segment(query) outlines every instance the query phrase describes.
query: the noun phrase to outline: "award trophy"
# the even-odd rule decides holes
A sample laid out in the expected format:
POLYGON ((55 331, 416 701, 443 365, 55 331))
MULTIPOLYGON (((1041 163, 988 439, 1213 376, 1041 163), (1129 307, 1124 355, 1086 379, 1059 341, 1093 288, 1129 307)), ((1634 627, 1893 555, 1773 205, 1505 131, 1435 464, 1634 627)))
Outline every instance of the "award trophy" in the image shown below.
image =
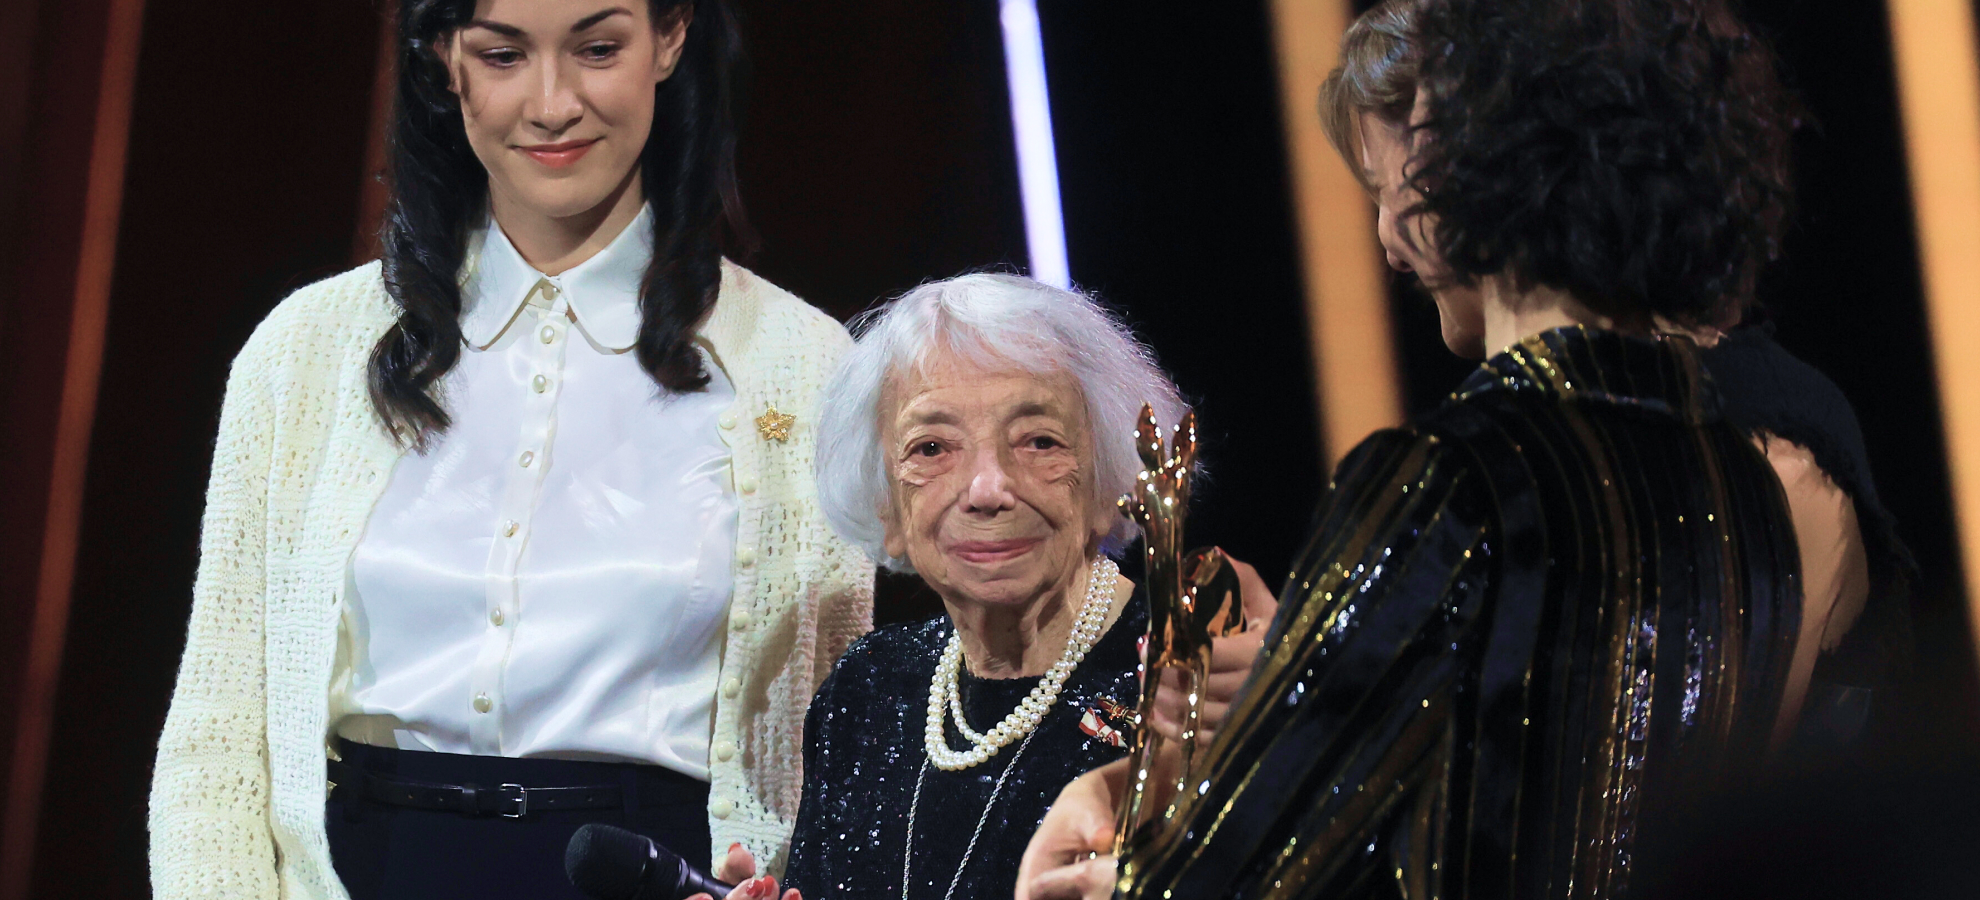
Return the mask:
POLYGON ((1141 702, 1133 722, 1131 784, 1117 811, 1114 853, 1118 856, 1134 844, 1137 830, 1153 819, 1158 808, 1164 821, 1173 817, 1183 799, 1194 754, 1213 638, 1244 630, 1244 615, 1237 576, 1222 553, 1212 547, 1183 552, 1184 526, 1196 449, 1195 413, 1186 413, 1175 429, 1171 444, 1165 449, 1151 405, 1144 405, 1137 428, 1137 449, 1145 465, 1132 492, 1120 499, 1121 508, 1143 528, 1149 628, 1141 702), (1167 740, 1148 725, 1162 686, 1161 671, 1170 668, 1181 670, 1186 709, 1179 732, 1180 763, 1173 780, 1151 785, 1152 765, 1167 740))

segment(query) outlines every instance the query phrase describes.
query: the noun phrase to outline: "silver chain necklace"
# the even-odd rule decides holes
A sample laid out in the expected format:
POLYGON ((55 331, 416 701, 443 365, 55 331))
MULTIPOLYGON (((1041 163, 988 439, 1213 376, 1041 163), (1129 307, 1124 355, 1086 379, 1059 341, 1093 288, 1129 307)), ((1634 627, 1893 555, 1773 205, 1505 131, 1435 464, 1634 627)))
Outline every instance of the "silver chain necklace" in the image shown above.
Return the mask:
MULTIPOLYGON (((1026 748, 1038 732, 1034 729, 1024 737, 996 782, 944 896, 944 900, 952 899, 999 795, 1008 777, 1016 768, 1026 748)), ((902 880, 902 900, 910 900, 910 873, 913 856, 915 822, 919 800, 927 771, 932 767, 926 758, 919 770, 910 808, 902 880)))

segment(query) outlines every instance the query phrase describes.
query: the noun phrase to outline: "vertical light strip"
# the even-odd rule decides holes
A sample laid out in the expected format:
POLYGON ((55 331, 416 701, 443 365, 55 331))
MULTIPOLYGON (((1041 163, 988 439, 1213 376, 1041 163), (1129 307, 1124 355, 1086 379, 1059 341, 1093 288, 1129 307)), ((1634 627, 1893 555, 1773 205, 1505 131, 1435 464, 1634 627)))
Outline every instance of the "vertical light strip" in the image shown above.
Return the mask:
POLYGON ((1973 349, 1980 344, 1980 66, 1976 65, 1975 24, 1971 0, 1887 0, 1890 19, 1923 280, 1936 367, 1956 523, 1963 560, 1970 621, 1980 641, 1980 592, 1973 587, 1980 574, 1980 354, 1973 349))
POLYGON ((1018 164, 1031 277, 1062 288, 1071 286, 1064 232, 1041 33, 1035 0, 1000 0, 1000 17, 1018 164))
POLYGON ((1402 423, 1403 416, 1383 265, 1375 237, 1375 218, 1371 203, 1321 129, 1317 107, 1319 86, 1338 61, 1340 40, 1350 20, 1349 0, 1273 0, 1272 8, 1295 217, 1301 254, 1310 339, 1327 471, 1370 432, 1402 423))

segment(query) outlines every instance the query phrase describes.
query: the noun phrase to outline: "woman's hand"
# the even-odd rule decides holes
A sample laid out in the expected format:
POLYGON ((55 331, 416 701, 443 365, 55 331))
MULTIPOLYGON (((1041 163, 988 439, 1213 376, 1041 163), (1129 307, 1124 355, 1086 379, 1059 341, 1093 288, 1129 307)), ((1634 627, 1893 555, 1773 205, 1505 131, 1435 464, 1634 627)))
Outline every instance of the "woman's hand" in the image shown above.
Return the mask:
MULTIPOLYGON (((731 845, 725 857, 717 863, 712 874, 718 880, 736 884, 724 900, 802 900, 799 892, 793 889, 787 890, 779 898, 777 880, 769 876, 758 878, 754 877, 756 869, 753 857, 739 842, 731 845)), ((687 900, 715 900, 708 893, 697 893, 687 900)))
MULTIPOLYGON (((1029 843, 1019 869, 1016 900, 1107 900, 1115 890, 1117 860, 1112 856, 1117 800, 1125 791, 1131 760, 1124 758, 1080 776, 1062 790, 1029 843)), ((1238 634, 1213 640, 1208 686, 1198 725, 1206 739, 1222 724, 1252 668, 1277 609, 1276 599, 1252 566, 1231 558, 1239 583, 1248 627, 1238 634)), ((1184 702, 1180 672, 1167 669, 1150 724, 1170 740, 1164 756, 1154 761, 1154 767, 1174 766, 1184 702)))
POLYGON ((1016 900, 1108 900, 1115 888, 1115 859, 1112 855, 1116 799, 1125 788, 1130 760, 1124 758, 1078 777, 1062 790, 1027 846, 1018 871, 1016 900))
MULTIPOLYGON (((1213 639, 1207 686, 1200 711, 1198 742, 1207 743, 1227 717, 1256 660, 1277 609, 1276 598, 1253 567, 1226 554, 1239 580, 1247 628, 1237 634, 1213 639)), ((1168 741, 1179 741, 1185 707, 1182 671, 1166 667, 1161 673, 1162 687, 1150 717, 1150 725, 1168 741)))
POLYGON ((1016 896, 1017 900, 1110 900, 1115 890, 1117 860, 1109 854, 1046 871, 1028 882, 1020 881, 1016 896))

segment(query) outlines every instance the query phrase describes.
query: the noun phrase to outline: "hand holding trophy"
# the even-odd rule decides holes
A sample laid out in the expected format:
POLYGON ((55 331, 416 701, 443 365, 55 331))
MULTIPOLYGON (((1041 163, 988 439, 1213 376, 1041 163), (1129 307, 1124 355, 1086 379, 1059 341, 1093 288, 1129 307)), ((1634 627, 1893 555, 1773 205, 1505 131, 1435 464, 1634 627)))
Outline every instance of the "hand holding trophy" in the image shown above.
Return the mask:
MULTIPOLYGON (((1134 851, 1161 837, 1160 825, 1183 813, 1195 794, 1186 790, 1197 743, 1204 735, 1205 701, 1218 691, 1209 677, 1217 645, 1250 657, 1228 639, 1245 640, 1247 611, 1240 595, 1249 589, 1255 602, 1249 614, 1261 623, 1273 617, 1270 592, 1250 568, 1213 548, 1181 551, 1197 447, 1194 414, 1185 414, 1166 448, 1151 407, 1144 405, 1137 427, 1137 449, 1145 467, 1131 493, 1120 500, 1123 511, 1143 527, 1149 621, 1141 699, 1134 717, 1130 755, 1079 777, 1062 791, 1027 848, 1019 875, 1017 900, 1101 900, 1114 894, 1118 879, 1132 876, 1134 851), (1156 728, 1157 709, 1170 706, 1169 728, 1156 728), (1179 690, 1184 698, 1178 705, 1171 695, 1179 690), (1163 679, 1166 669, 1179 677, 1163 679)), ((1251 634, 1262 641, 1262 627, 1251 634)))
POLYGON ((1161 809, 1163 821, 1172 818, 1188 795, 1184 789, 1193 761, 1214 638, 1241 632, 1246 626, 1237 575, 1226 556, 1214 547, 1183 552, 1184 529, 1196 453, 1195 413, 1185 413, 1166 449, 1151 406, 1144 404, 1137 428, 1137 447, 1144 466, 1133 491, 1119 500, 1123 511, 1143 527, 1149 630, 1141 701, 1135 718, 1129 784, 1118 805, 1114 852, 1117 856, 1134 844, 1138 830, 1161 809), (1162 686, 1161 669, 1178 668, 1185 699, 1174 778, 1151 783, 1163 766, 1155 764, 1168 740, 1149 725, 1162 686))

